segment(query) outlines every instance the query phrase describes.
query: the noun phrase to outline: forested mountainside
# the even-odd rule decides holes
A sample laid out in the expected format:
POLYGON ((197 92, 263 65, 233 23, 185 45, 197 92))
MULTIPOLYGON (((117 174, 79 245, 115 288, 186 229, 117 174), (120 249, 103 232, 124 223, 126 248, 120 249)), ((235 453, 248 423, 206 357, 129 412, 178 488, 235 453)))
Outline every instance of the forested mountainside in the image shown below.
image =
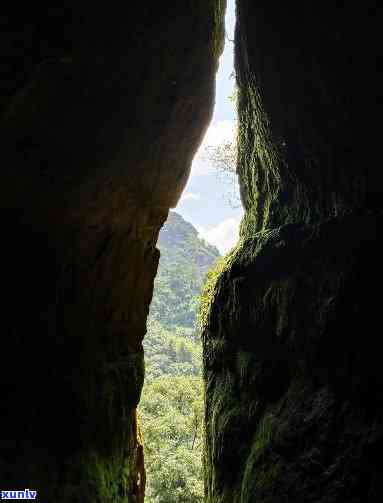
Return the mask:
POLYGON ((200 293, 206 274, 220 256, 217 249, 199 238, 197 230, 177 213, 171 212, 160 234, 158 244, 161 254, 144 344, 145 354, 146 379, 139 410, 144 434, 145 460, 147 474, 146 503, 197 503, 203 501, 202 446, 202 410, 203 406, 201 368, 201 342, 196 327, 196 318, 200 293))
POLYGON ((160 263, 155 283, 154 293, 150 309, 150 319, 158 321, 165 327, 172 328, 178 327, 194 328, 196 316, 197 300, 206 273, 219 256, 217 248, 200 239, 197 230, 190 223, 185 221, 182 216, 174 212, 170 212, 168 219, 160 233, 158 244, 161 254, 160 263))

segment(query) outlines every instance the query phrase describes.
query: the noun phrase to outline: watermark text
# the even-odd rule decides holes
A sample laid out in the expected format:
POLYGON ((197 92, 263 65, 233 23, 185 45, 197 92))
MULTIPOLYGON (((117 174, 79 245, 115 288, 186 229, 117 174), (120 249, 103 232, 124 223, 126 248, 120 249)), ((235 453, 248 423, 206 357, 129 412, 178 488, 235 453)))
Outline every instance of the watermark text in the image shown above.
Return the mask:
POLYGON ((35 500, 37 497, 37 491, 29 490, 30 489, 26 489, 24 490, 2 490, 0 494, 0 499, 5 500, 27 500, 27 499, 31 500, 35 500))

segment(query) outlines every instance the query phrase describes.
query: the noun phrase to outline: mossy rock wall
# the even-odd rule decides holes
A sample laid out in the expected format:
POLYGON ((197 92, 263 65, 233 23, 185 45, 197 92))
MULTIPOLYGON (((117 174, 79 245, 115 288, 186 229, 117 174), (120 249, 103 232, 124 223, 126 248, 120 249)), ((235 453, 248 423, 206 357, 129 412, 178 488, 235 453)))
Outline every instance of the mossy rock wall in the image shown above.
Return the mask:
POLYGON ((383 440, 383 376, 380 346, 380 285, 383 279, 382 254, 382 172, 378 166, 380 143, 376 123, 381 112, 382 78, 377 69, 382 46, 378 43, 381 16, 374 1, 354 7, 349 3, 300 1, 288 5, 277 0, 256 2, 237 0, 236 54, 239 120, 239 158, 237 167, 244 211, 239 245, 230 253, 215 284, 203 330, 206 430, 204 463, 207 503, 376 503, 383 500, 380 478, 383 468, 380 453, 383 440))
POLYGON ((206 417, 205 473, 208 501, 252 503, 256 501, 269 502, 378 502, 382 496, 379 474, 382 469, 380 450, 383 440, 382 391, 383 377, 379 347, 380 299, 374 295, 371 285, 382 281, 381 248, 375 244, 383 228, 383 218, 369 215, 333 219, 318 225, 289 224, 260 234, 243 242, 230 258, 229 265, 217 284, 215 298, 204 334, 204 373, 206 388, 206 417))
POLYGON ((114 5, 66 2, 65 7, 7 6, 3 9, 0 51, 3 64, 0 120, 2 144, 1 193, 3 290, 2 338, 0 446, 0 489, 30 488, 38 491, 39 501, 95 503, 143 502, 145 478, 141 436, 135 413, 144 379, 143 339, 159 254, 155 242, 170 207, 175 205, 188 177, 191 161, 211 117, 214 98, 214 78, 223 38, 224 0, 160 3, 132 1, 114 5))
POLYGON ((379 121, 381 110, 381 77, 377 64, 381 55, 380 38, 381 14, 374 0, 365 2, 363 7, 342 2, 300 0, 287 7, 279 0, 264 1, 238 0, 237 4, 238 16, 236 39, 236 67, 238 86, 240 131, 238 168, 243 203, 247 211, 246 220, 253 230, 298 221, 309 222, 365 207, 373 208, 381 206, 382 173, 375 165, 379 154, 379 130, 373 126, 379 121))

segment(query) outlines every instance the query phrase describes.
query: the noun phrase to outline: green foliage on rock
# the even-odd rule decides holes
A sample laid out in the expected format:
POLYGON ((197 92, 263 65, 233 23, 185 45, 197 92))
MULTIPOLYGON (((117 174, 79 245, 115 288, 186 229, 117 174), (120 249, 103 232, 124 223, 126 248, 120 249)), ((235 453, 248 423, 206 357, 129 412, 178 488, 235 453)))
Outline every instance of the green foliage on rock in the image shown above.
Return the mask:
POLYGON ((224 269, 226 264, 226 258, 221 256, 207 274, 206 281, 204 285, 199 299, 200 299, 198 311, 198 324, 201 329, 206 325, 211 305, 214 298, 217 281, 224 269))
POLYGON ((201 334, 208 321, 211 306, 217 293, 217 289, 219 285, 219 281, 225 271, 229 271, 238 254, 238 251, 240 247, 240 241, 235 248, 234 248, 226 255, 217 259, 208 272, 200 294, 197 315, 197 325, 201 334))

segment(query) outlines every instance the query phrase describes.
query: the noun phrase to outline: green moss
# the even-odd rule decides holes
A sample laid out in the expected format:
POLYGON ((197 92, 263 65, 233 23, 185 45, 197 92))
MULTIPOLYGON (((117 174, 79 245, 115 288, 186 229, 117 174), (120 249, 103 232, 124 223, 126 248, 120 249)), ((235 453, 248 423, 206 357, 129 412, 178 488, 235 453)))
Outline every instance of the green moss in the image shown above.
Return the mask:
POLYGON ((123 489, 123 481, 126 485, 126 476, 129 472, 129 466, 122 470, 121 465, 113 460, 105 460, 94 454, 86 461, 87 477, 91 486, 95 488, 101 501, 112 502, 118 498, 120 491, 120 483, 123 489))
POLYGON ((261 494, 265 492, 272 497, 280 471, 280 466, 273 456, 271 447, 275 430, 275 417, 271 412, 267 412, 260 420, 252 448, 245 467, 241 490, 241 502, 246 503, 252 502, 255 494, 261 494))
POLYGON ((218 279, 221 274, 225 268, 226 261, 224 257, 218 259, 208 273, 207 272, 206 280, 199 298, 199 309, 197 319, 198 324, 201 329, 206 326, 208 319, 210 308, 214 300, 216 292, 216 287, 218 279))
POLYGON ((214 29, 213 48, 213 52, 214 56, 218 59, 222 52, 224 48, 225 32, 225 26, 224 22, 227 2, 226 0, 212 0, 214 7, 214 29))
POLYGON ((239 242, 236 247, 229 253, 223 257, 219 258, 208 272, 206 276, 206 280, 199 298, 199 309, 197 315, 197 324, 202 331, 207 324, 211 307, 213 303, 218 290, 218 286, 219 280, 225 271, 228 271, 231 267, 235 260, 237 247, 241 244, 239 242))
POLYGON ((256 436, 254 447, 255 452, 259 452, 264 451, 266 447, 270 445, 272 439, 274 428, 275 416, 271 413, 266 413, 262 418, 259 423, 257 431, 256 436))
POLYGON ((241 237, 249 236, 268 227, 271 203, 277 198, 281 184, 279 169, 280 161, 279 149, 273 138, 269 120, 262 104, 262 100, 255 82, 251 81, 244 86, 239 84, 238 91, 238 109, 239 119, 238 142, 238 169, 242 198, 244 202, 246 213, 241 229, 241 237))
POLYGON ((131 503, 129 496, 131 493, 131 475, 133 468, 126 460, 119 458, 102 457, 97 452, 90 452, 87 456, 82 456, 78 461, 73 463, 72 482, 64 487, 60 492, 57 500, 62 503, 92 502, 97 503, 131 503))
POLYGON ((260 494, 267 495, 267 501, 273 501, 273 495, 277 489, 277 485, 280 474, 280 466, 278 462, 275 462, 270 458, 255 466, 251 464, 251 469, 245 475, 242 486, 241 499, 241 503, 250 503, 254 501, 254 494, 260 494))

